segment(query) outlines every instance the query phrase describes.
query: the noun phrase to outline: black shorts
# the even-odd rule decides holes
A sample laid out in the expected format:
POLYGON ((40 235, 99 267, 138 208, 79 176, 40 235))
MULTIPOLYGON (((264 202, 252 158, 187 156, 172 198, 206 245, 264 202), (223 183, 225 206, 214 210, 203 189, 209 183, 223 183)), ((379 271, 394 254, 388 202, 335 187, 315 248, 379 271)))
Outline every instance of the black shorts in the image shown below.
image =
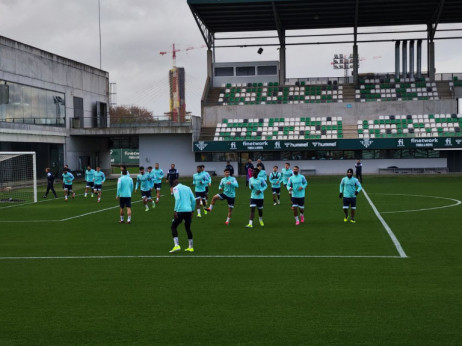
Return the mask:
POLYGON ((89 187, 93 188, 94 186, 94 182, 86 182, 86 187, 88 188, 89 187))
POLYGON ((205 191, 206 194, 208 194, 209 190, 209 188, 210 187, 206 186, 205 191))
POLYGON ((151 199, 152 199, 151 195, 151 191, 149 190, 150 191, 145 191, 141 190, 141 194, 142 198, 151 199))
POLYGON ((161 190, 161 183, 155 183, 153 188, 157 190, 161 190))
POLYGON ((264 201, 264 199, 252 199, 251 197, 250 202, 250 207, 257 207, 259 209, 263 209, 264 201))
POLYGON ((94 190, 97 191, 102 191, 102 183, 101 185, 95 184, 94 186, 94 190))
POLYGON ((195 192, 196 201, 198 199, 205 199, 206 195, 206 192, 204 191, 202 192, 195 192))
POLYGON ((272 194, 280 194, 281 188, 272 188, 272 194))
POLYGON ((303 209, 305 200, 305 198, 303 197, 300 198, 294 197, 291 198, 292 203, 292 207, 299 207, 303 209))
POLYGON ((121 208, 128 207, 126 208, 131 208, 131 197, 119 197, 120 207, 121 208))
POLYGON ((172 221, 172 225, 176 230, 176 227, 182 223, 182 221, 185 221, 185 224, 189 224, 190 225, 192 221, 192 212, 177 212, 177 218, 173 217, 172 221))
POLYGON ((170 187, 174 187, 174 180, 169 180, 169 183, 170 187))
POLYGON ((230 197, 223 193, 219 194, 218 195, 221 200, 227 200, 229 209, 230 208, 234 208, 235 197, 230 197))
POLYGON ((64 190, 72 191, 73 186, 71 183, 70 185, 64 184, 63 187, 64 190))
POLYGON ((343 200, 343 209, 348 209, 351 205, 351 209, 356 209, 356 199, 355 197, 351 198, 348 198, 344 197, 343 200))

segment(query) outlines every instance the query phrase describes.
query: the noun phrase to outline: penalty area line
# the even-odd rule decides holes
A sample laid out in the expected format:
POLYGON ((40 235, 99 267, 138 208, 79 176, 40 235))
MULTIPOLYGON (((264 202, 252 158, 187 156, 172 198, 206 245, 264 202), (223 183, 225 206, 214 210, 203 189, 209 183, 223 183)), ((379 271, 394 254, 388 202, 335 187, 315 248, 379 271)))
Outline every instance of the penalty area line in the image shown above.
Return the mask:
POLYGON ((365 196, 373 210, 375 214, 387 232, 396 248, 400 256, 401 257, 406 258, 408 257, 404 251, 399 241, 391 229, 381 215, 369 197, 367 193, 364 188, 362 190, 365 196))

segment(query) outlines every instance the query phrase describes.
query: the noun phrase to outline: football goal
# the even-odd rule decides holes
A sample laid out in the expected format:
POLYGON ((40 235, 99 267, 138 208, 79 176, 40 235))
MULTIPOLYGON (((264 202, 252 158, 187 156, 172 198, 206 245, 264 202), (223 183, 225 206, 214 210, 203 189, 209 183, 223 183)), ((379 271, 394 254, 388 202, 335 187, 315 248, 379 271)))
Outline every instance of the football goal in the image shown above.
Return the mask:
POLYGON ((37 202, 37 191, 36 152, 0 152, 0 204, 11 203, 37 202))

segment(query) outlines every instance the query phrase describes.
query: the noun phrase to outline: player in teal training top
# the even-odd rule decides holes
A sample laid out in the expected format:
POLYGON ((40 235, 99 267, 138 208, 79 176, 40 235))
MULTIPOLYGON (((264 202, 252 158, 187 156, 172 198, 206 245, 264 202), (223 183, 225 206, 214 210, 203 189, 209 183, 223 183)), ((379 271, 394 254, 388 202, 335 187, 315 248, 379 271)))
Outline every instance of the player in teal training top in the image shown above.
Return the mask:
POLYGON ((249 223, 245 226, 248 228, 253 228, 253 220, 255 212, 255 208, 258 208, 260 226, 264 226, 263 217, 264 192, 267 188, 267 185, 264 179, 258 177, 259 173, 260 173, 259 169, 253 169, 253 176, 249 180, 249 188, 251 189, 250 208, 250 212, 249 223))
POLYGON ((98 197, 97 202, 98 204, 101 200, 102 190, 102 186, 106 180, 106 178, 104 172, 102 172, 100 167, 98 166, 97 165, 96 170, 94 176, 94 191, 97 193, 98 197))
POLYGON ((65 197, 65 201, 67 202, 69 194, 72 193, 72 198, 75 198, 75 192, 73 192, 72 186, 74 178, 73 174, 68 171, 68 168, 64 168, 62 176, 63 186, 65 197))
POLYGON ((288 163, 285 163, 285 169, 284 167, 281 171, 282 177, 282 182, 284 186, 287 186, 289 178, 293 175, 293 172, 291 168, 290 167, 290 163, 286 162, 288 163))
POLYGON ((135 193, 137 190, 139 186, 140 188, 141 194, 145 208, 145 211, 149 211, 148 201, 152 203, 152 208, 155 208, 155 204, 152 199, 151 192, 151 179, 150 175, 146 174, 143 166, 139 166, 139 173, 137 176, 136 184, 135 189, 135 193))
POLYGON ((175 199, 174 213, 174 217, 172 221, 171 229, 174 242, 174 246, 170 252, 173 253, 181 250, 179 243, 177 227, 181 224, 184 219, 185 222, 185 227, 187 234, 189 247, 184 251, 190 252, 194 252, 193 243, 193 235, 190 227, 192 221, 192 217, 194 213, 195 198, 190 188, 186 186, 179 183, 177 179, 173 183, 173 195, 175 199))
POLYGON ((357 178, 353 177, 353 169, 349 168, 347 171, 347 176, 341 179, 340 188, 339 198, 343 198, 343 210, 345 214, 344 222, 348 222, 355 223, 356 201, 356 197, 358 193, 362 190, 362 186, 357 178), (348 214, 348 211, 351 206, 351 218, 348 214))
POLYGON ((86 185, 84 197, 86 198, 88 193, 88 189, 91 189, 91 197, 95 196, 94 195, 94 178, 95 170, 92 169, 90 165, 88 165, 86 170, 85 171, 85 179, 86 185))
POLYGON ((164 174, 163 170, 159 168, 159 163, 155 163, 155 166, 153 172, 152 172, 154 176, 154 184, 153 189, 156 190, 156 203, 159 203, 160 198, 161 186, 162 180, 164 176, 164 174))
POLYGON ((280 203, 280 194, 282 179, 282 175, 278 171, 278 166, 274 166, 272 171, 269 177, 269 180, 272 186, 273 205, 281 204, 280 203))
POLYGON ((296 225, 300 225, 300 222, 304 223, 304 210, 305 194, 305 190, 308 184, 307 180, 303 175, 299 174, 299 167, 294 165, 293 174, 288 181, 287 187, 292 196, 291 201, 292 199, 292 207, 294 214, 296 225), (298 215, 298 210, 300 213, 300 221, 298 215))
POLYGON ((197 217, 201 219, 201 211, 200 207, 206 208, 206 187, 208 184, 208 178, 202 170, 202 166, 198 164, 197 168, 197 172, 193 176, 193 181, 192 183, 195 187, 195 199, 196 203, 195 204, 197 212, 197 217))
POLYGON ((127 223, 130 224, 131 222, 131 199, 133 188, 133 182, 132 178, 128 175, 128 171, 124 168, 121 173, 122 173, 121 177, 118 179, 117 188, 116 199, 118 199, 120 203, 120 219, 119 223, 124 223, 124 209, 126 206, 127 212, 127 223))
MULTIPOLYGON (((202 171, 207 179, 207 185, 205 191, 205 203, 203 203, 204 208, 206 205, 207 205, 209 188, 211 185, 212 180, 210 174, 206 171, 205 170, 205 165, 201 165, 202 171)), ((206 215, 208 210, 204 209, 204 214, 206 215)))
POLYGON ((257 168, 259 171, 258 178, 262 179, 266 182, 268 177, 267 176, 266 172, 263 167, 263 164, 259 164, 258 163, 257 168))
POLYGON ((239 187, 237 180, 234 177, 230 176, 231 170, 227 168, 224 171, 225 177, 220 180, 219 189, 222 193, 217 194, 213 197, 209 207, 205 209, 208 211, 212 211, 214 205, 218 199, 223 200, 227 199, 228 205, 228 213, 227 218, 225 222, 226 225, 230 225, 229 224, 234 206, 235 198, 235 189, 239 187))

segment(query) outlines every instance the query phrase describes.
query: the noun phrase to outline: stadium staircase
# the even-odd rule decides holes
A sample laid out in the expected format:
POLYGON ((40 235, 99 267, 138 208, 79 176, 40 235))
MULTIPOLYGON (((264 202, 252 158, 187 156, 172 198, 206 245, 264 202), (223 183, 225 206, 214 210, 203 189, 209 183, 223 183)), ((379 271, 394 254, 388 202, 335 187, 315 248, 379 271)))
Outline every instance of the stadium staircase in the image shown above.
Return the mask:
POLYGON ((216 129, 215 127, 202 127, 199 139, 201 141, 212 141, 214 140, 214 136, 216 129))
POLYGON ((355 95, 356 91, 355 90, 355 86, 352 84, 344 84, 343 87, 343 97, 344 103, 351 103, 355 102, 355 95))
POLYGON ((354 139, 358 138, 358 129, 357 125, 349 125, 343 124, 343 138, 346 139, 354 139))
POLYGON ((453 97, 453 95, 450 89, 450 86, 448 82, 446 81, 439 81, 441 82, 436 82, 437 87, 439 96, 440 96, 440 99, 452 99, 453 97))

